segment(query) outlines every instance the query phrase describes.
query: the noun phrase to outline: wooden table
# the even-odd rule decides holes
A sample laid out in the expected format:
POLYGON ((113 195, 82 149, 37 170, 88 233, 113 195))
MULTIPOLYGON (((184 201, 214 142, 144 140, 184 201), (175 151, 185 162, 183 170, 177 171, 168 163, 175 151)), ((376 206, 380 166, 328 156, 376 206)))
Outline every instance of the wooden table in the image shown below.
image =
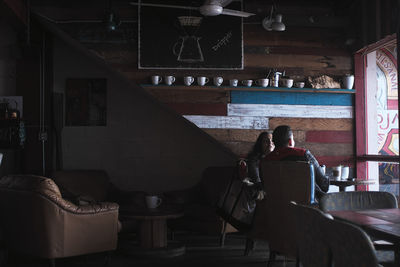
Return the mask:
POLYGON ((376 182, 373 180, 367 180, 355 179, 351 180, 351 179, 342 180, 338 180, 330 179, 330 185, 334 185, 339 187, 339 191, 342 192, 344 192, 346 187, 351 186, 364 185, 373 184, 376 182))
POLYGON ((395 260, 396 266, 400 266, 400 209, 374 209, 370 210, 350 211, 331 211, 327 213, 331 214, 335 219, 339 219, 356 225, 360 227, 365 230, 368 234, 375 238, 385 240, 391 242, 396 246, 395 255, 395 260))
POLYGON ((182 211, 179 207, 165 205, 161 204, 157 209, 139 208, 131 209, 128 207, 120 207, 120 217, 123 219, 127 219, 131 220, 134 219, 138 220, 140 224, 139 233, 139 245, 131 241, 129 245, 125 244, 123 250, 129 254, 137 256, 164 257, 172 257, 181 255, 185 253, 185 246, 176 242, 170 243, 167 240, 167 220, 184 216, 182 211))

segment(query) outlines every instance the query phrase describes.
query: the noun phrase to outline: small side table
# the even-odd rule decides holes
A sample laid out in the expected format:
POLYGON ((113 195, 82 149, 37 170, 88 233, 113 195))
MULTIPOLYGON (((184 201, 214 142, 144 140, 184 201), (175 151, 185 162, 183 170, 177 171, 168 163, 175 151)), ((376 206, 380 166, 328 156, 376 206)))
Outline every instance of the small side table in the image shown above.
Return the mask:
POLYGON ((128 208, 120 207, 120 217, 125 218, 130 220, 134 219, 138 220, 140 224, 139 233, 139 243, 135 242, 127 242, 120 248, 129 255, 144 257, 158 257, 162 258, 179 256, 185 254, 185 246, 177 242, 167 242, 167 219, 177 218, 183 216, 183 211, 178 208, 173 206, 161 205, 160 207, 153 209, 144 208, 132 210, 128 208))
POLYGON ((344 192, 346 187, 352 186, 363 185, 373 184, 376 182, 372 180, 362 180, 358 179, 354 178, 356 179, 337 180, 330 179, 330 185, 334 185, 339 187, 339 191, 342 192, 344 192))

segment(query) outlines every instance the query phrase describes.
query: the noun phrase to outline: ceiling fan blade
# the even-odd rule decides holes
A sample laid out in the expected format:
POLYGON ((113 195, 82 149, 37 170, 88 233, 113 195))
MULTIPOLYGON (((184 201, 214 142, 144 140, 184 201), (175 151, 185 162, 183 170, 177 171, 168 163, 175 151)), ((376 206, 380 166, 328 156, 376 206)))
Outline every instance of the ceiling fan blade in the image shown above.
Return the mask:
POLYGON ((243 17, 248 17, 254 15, 255 15, 255 14, 242 11, 227 9, 224 8, 221 14, 226 15, 236 16, 243 17))
POLYGON ((182 9, 193 10, 197 10, 200 8, 198 7, 183 6, 171 5, 160 4, 144 3, 130 2, 131 5, 143 6, 158 7, 171 8, 182 9))

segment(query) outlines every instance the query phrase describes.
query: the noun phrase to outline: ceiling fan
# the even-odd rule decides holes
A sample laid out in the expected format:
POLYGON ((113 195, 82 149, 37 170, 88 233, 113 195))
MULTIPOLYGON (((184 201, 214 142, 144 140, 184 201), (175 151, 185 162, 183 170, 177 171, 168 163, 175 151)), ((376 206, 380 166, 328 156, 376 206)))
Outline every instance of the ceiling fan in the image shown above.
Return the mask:
POLYGON ((151 6, 156 7, 175 8, 180 9, 197 10, 204 16, 209 16, 226 15, 242 17, 248 17, 256 14, 241 11, 224 8, 228 5, 234 0, 205 0, 202 6, 197 7, 189 6, 167 5, 163 4, 141 3, 131 2, 132 5, 151 6))

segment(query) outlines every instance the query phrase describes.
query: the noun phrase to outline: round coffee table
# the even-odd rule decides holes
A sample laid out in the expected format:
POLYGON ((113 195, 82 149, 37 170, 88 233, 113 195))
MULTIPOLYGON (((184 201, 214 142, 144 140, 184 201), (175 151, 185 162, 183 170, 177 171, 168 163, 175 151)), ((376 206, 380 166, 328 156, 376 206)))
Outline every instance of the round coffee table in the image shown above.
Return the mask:
POLYGON ((185 246, 181 243, 172 241, 168 242, 167 237, 167 219, 171 219, 181 217, 183 216, 183 212, 180 208, 173 206, 161 205, 160 207, 153 209, 144 208, 138 209, 139 208, 132 209, 120 207, 120 215, 121 219, 126 219, 130 220, 134 219, 139 221, 140 225, 139 230, 139 242, 130 240, 129 242, 124 242, 121 246, 122 251, 130 255, 145 257, 173 257, 185 254, 185 246))

